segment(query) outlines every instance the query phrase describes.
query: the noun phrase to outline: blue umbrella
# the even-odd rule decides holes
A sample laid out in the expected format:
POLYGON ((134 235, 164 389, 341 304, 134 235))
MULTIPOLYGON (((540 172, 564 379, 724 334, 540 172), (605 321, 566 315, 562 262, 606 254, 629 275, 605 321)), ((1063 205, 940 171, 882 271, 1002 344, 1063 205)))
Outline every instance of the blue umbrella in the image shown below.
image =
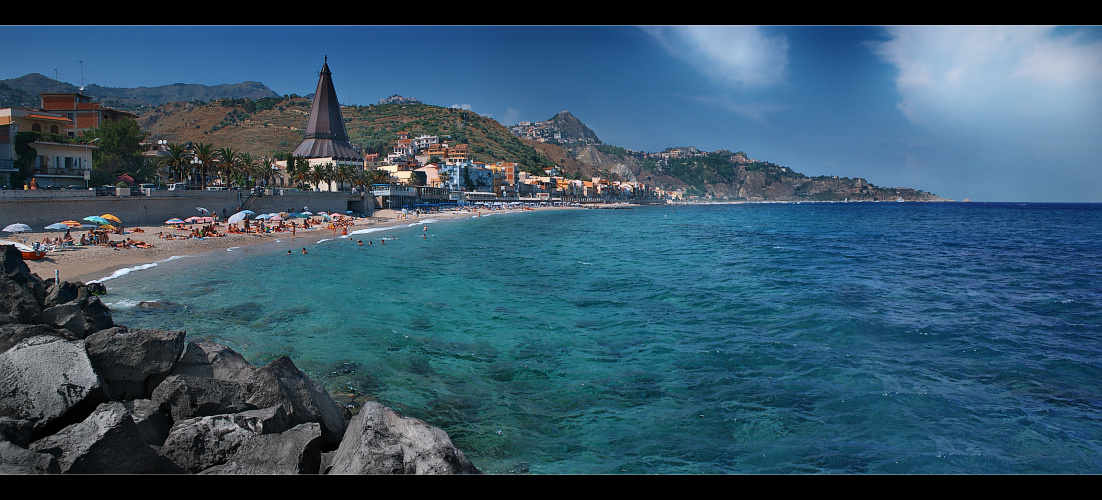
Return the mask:
POLYGON ((111 224, 108 220, 98 216, 91 216, 83 218, 84 220, 96 223, 100 225, 107 224, 111 224))
POLYGON ((45 229, 49 230, 62 231, 70 229, 70 226, 62 223, 55 223, 45 227, 45 229))

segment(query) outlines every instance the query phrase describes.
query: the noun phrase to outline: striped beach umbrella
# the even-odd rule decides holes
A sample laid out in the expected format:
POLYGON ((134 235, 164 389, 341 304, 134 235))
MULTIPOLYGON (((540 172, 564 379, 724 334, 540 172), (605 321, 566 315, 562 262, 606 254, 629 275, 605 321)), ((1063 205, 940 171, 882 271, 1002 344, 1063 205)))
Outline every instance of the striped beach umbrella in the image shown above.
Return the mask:
POLYGON ((83 226, 80 222, 72 220, 68 220, 60 222, 60 224, 64 224, 69 227, 72 228, 79 228, 83 226))
POLYGON ((166 225, 183 224, 185 223, 185 221, 178 218, 173 218, 166 221, 165 222, 166 225))

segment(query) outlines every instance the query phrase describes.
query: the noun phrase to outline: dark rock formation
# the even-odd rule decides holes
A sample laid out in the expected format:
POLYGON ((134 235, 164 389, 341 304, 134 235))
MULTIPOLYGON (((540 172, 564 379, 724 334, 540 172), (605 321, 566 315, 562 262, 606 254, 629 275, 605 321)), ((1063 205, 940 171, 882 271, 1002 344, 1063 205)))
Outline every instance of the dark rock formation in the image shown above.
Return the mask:
POLYGON ((0 474, 100 473, 305 474, 326 473, 329 468, 340 473, 406 473, 429 474, 479 473, 442 431, 413 418, 403 418, 377 403, 369 404, 353 421, 352 433, 347 432, 350 414, 285 356, 258 368, 227 347, 204 341, 185 343, 185 332, 130 328, 114 324, 109 309, 96 297, 105 290, 81 283, 44 281, 29 271, 19 252, 9 245, 0 245, 0 474))
POLYGON ((374 402, 369 402, 363 406, 348 427, 345 437, 333 458, 328 474, 453 474, 478 473, 477 468, 453 445, 445 432, 413 417, 401 417, 392 410, 374 402))

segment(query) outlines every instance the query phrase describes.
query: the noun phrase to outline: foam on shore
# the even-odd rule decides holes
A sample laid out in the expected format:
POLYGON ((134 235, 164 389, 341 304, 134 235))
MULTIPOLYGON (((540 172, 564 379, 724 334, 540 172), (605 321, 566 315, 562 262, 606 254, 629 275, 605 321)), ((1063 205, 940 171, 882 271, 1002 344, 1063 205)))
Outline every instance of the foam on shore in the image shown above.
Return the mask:
POLYGON ((191 255, 174 255, 164 259, 151 263, 119 269, 115 271, 109 276, 95 280, 90 281, 89 283, 102 283, 106 281, 130 274, 132 272, 151 268, 163 263, 182 258, 188 257, 191 255))

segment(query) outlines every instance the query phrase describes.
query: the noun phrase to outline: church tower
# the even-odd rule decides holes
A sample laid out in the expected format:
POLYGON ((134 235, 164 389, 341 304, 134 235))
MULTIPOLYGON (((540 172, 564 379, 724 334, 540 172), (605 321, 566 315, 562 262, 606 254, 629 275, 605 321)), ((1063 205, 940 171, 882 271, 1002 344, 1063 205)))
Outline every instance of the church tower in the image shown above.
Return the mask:
POLYGON ((335 163, 345 163, 354 162, 362 167, 363 156, 350 144, 328 66, 326 56, 321 72, 314 97, 304 140, 293 152, 293 156, 311 159, 330 159, 335 163))

